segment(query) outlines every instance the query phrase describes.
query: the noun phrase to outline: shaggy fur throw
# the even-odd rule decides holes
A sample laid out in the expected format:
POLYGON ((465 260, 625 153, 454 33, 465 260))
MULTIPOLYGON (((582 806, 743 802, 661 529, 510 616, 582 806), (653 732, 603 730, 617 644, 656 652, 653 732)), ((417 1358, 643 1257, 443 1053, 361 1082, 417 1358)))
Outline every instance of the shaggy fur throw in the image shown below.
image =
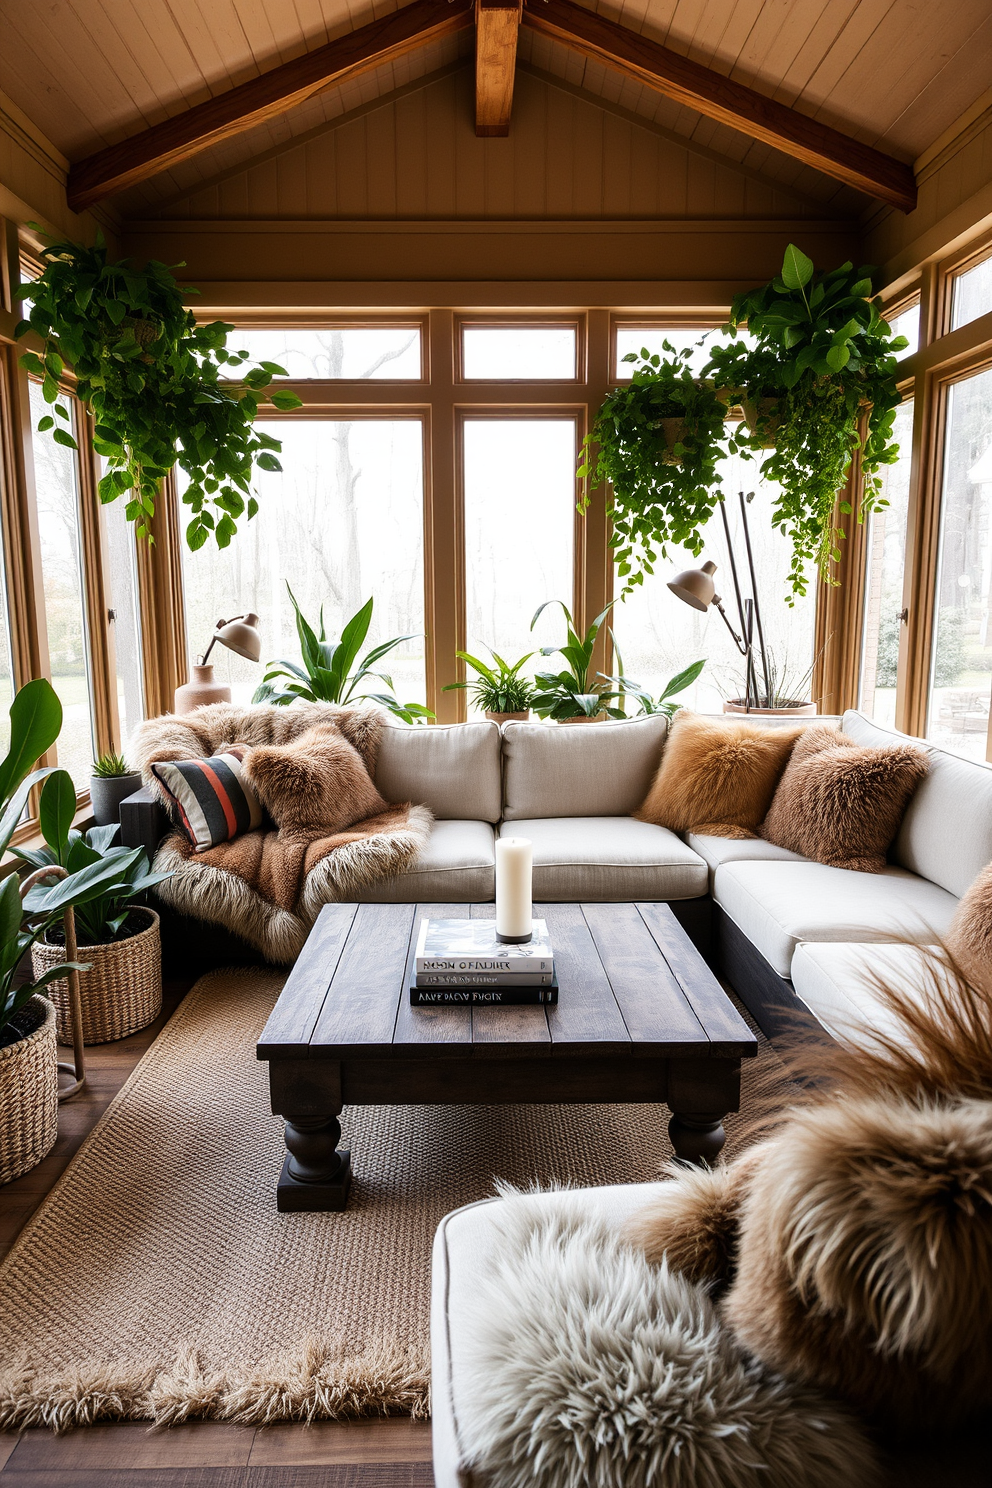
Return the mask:
POLYGON ((838 730, 826 726, 808 728, 796 744, 761 829, 761 835, 770 842, 821 863, 862 872, 881 873, 886 866, 886 852, 896 834, 910 799, 929 768, 928 755, 914 746, 872 748, 859 746, 838 730))
POLYGON ((302 702, 286 708, 213 704, 183 716, 170 715, 145 722, 135 736, 131 750, 146 782, 170 805, 150 769, 153 763, 210 756, 238 744, 246 749, 241 768, 275 826, 253 831, 195 855, 182 832, 170 833, 156 855, 155 869, 174 875, 158 887, 159 897, 184 914, 225 926, 259 949, 272 962, 287 963, 296 958, 323 903, 353 897, 370 884, 405 870, 427 843, 434 820, 426 807, 384 802, 372 780, 384 715, 376 708, 345 709, 302 702))
POLYGON ((772 801, 778 783, 802 729, 760 727, 752 723, 712 720, 683 710, 674 719, 656 776, 646 800, 635 814, 638 819, 676 831, 743 839, 755 837, 772 801))
POLYGON ((500 1207, 504 1237, 461 1328, 456 1404, 461 1445, 472 1466, 471 1483, 487 1488, 838 1488, 862 1488, 876 1480, 873 1455, 865 1436, 849 1414, 811 1388, 789 1382, 749 1358, 722 1323, 706 1291, 662 1265, 655 1267, 617 1236, 611 1222, 584 1214, 580 1200, 565 1194, 533 1204, 524 1196, 508 1197, 500 1207))
POLYGON ((960 901, 949 930, 947 940, 948 948, 969 977, 983 987, 992 998, 992 863, 978 876, 960 901))
POLYGON ((895 1024, 891 1032, 876 1031, 864 1045, 821 1047, 804 1055, 803 1072, 817 1080, 806 1106, 792 1110, 777 1130, 728 1167, 703 1175, 673 1168, 670 1188, 628 1224, 627 1237, 649 1260, 681 1269, 687 1280, 707 1282, 722 1292, 719 1313, 740 1344, 766 1366, 845 1401, 860 1412, 898 1429, 947 1428, 990 1409, 992 1395, 992 996, 962 976, 950 957, 936 954, 920 986, 876 988, 895 1024))

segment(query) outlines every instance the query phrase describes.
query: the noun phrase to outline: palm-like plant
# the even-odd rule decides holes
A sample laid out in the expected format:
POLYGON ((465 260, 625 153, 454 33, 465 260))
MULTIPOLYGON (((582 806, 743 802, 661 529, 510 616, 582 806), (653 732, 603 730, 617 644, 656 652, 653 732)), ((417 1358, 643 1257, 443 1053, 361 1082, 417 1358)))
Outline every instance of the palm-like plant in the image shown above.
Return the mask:
POLYGON ((535 689, 528 679, 520 674, 521 669, 535 653, 529 653, 511 664, 493 650, 489 651, 496 666, 490 666, 466 651, 459 651, 455 654, 470 666, 478 675, 474 678, 445 685, 444 691, 466 689, 471 691, 474 702, 479 709, 494 713, 528 712, 535 703, 535 689))
POLYGON ((614 684, 617 690, 604 696, 619 699, 619 707, 608 707, 609 716, 617 718, 626 718, 626 700, 628 696, 635 698, 639 705, 639 715, 663 714, 670 718, 679 711, 682 705, 672 700, 698 678, 706 664, 705 658, 694 662, 673 676, 656 696, 625 675, 621 656, 614 637, 614 646, 619 674, 612 677, 604 677, 604 681, 614 684))
POLYGON ((399 703, 394 694, 394 683, 389 675, 375 668, 391 650, 416 637, 409 635, 396 637, 370 649, 356 667, 355 663, 371 624, 374 602, 373 597, 346 623, 337 642, 328 641, 321 607, 319 636, 304 617, 288 583, 287 589, 294 608, 301 649, 302 665, 284 659, 271 662, 251 701, 287 705, 299 699, 328 702, 341 705, 364 700, 376 702, 407 723, 415 723, 436 716, 420 703, 399 703), (387 685, 389 693, 370 691, 364 684, 373 678, 387 685))
POLYGON ((584 637, 579 636, 571 613, 563 601, 555 600, 543 603, 535 613, 530 626, 532 630, 543 611, 551 605, 560 605, 566 620, 567 642, 561 647, 541 647, 541 656, 561 655, 569 665, 560 672, 537 672, 535 679, 534 709, 540 717, 561 721, 579 717, 595 717, 606 710, 607 684, 598 680, 592 670, 594 649, 600 629, 615 601, 611 601, 590 624, 584 637))

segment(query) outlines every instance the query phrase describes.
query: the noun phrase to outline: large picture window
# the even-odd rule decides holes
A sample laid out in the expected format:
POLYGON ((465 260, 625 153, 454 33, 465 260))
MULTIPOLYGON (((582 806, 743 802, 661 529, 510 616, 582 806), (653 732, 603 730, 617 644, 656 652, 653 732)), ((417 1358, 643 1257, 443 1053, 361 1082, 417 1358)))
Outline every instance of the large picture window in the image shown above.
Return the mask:
POLYGON ((907 399, 896 409, 894 435, 899 447, 899 461, 884 468, 884 496, 887 504, 868 517, 865 605, 859 707, 881 724, 893 726, 896 714, 896 695, 899 652, 906 632, 903 601, 910 480, 913 403, 907 399))

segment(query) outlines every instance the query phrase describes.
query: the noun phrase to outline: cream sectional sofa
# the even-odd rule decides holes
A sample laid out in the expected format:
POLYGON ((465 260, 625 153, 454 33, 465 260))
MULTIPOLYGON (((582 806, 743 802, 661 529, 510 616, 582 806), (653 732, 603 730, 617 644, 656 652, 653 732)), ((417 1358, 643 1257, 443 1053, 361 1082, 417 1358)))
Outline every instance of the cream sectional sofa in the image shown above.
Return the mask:
MULTIPOLYGON (((931 769, 911 804, 883 874, 874 875, 827 867, 765 842, 677 834, 632 818, 647 793, 665 745, 668 726, 663 716, 624 721, 560 726, 480 721, 457 725, 385 728, 375 780, 385 799, 418 801, 431 807, 437 823, 426 851, 407 873, 376 883, 364 896, 374 902, 433 901, 448 904, 493 898, 495 840, 499 833, 527 836, 534 844, 534 898, 549 901, 667 900, 698 945, 712 957, 769 1035, 794 1028, 797 1017, 813 1015, 832 1035, 879 1015, 870 987, 873 970, 901 970, 915 961, 900 940, 926 944, 947 931, 959 897, 992 856, 992 766, 972 763, 917 739, 930 756, 931 769)), ((141 791, 121 808, 124 841, 153 849, 166 826, 163 812, 141 791)), ((858 743, 876 745, 901 741, 904 737, 851 711, 842 718, 808 720, 839 723, 858 743)), ((215 926, 205 939, 212 957, 231 956, 215 926)), ((183 950, 194 943, 185 921, 183 950)))

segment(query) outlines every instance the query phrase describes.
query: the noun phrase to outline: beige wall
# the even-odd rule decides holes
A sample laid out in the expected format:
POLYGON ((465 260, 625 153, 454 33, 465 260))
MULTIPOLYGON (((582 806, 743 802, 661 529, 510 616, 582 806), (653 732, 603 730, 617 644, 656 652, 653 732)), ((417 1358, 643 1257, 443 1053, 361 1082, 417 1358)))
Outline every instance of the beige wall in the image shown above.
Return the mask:
POLYGON ((65 186, 69 163, 36 126, 4 94, 0 93, 0 215, 22 224, 35 220, 48 230, 91 242, 99 225, 112 245, 116 239, 117 217, 106 209, 78 214, 70 212, 66 202, 65 186))

